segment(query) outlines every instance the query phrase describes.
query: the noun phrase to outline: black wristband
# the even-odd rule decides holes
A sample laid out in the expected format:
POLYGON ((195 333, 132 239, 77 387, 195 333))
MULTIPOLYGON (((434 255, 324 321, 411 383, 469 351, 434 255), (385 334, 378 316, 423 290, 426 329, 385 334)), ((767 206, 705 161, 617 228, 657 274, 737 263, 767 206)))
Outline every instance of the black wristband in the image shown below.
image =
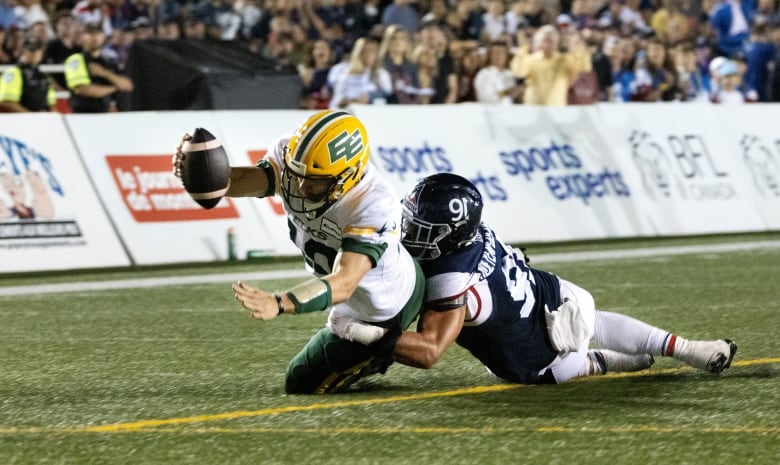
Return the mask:
POLYGON ((279 293, 275 293, 273 294, 276 300, 278 308, 278 315, 280 315, 284 313, 284 307, 281 295, 279 293))

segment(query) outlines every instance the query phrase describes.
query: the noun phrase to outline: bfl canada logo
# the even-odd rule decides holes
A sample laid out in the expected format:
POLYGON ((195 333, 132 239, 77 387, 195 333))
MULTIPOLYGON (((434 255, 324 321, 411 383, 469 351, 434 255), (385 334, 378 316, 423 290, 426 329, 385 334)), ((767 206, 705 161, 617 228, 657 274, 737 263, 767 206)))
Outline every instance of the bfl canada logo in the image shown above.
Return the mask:
POLYGON ((768 198, 776 198, 780 197, 780 156, 777 155, 780 150, 780 140, 775 141, 777 151, 774 151, 761 140, 758 136, 751 134, 744 134, 740 142, 744 161, 759 194, 768 198))
POLYGON ((698 134, 667 134, 664 139, 657 138, 647 132, 634 130, 629 137, 632 158, 641 174, 643 187, 649 196, 654 199, 663 197, 668 198, 677 196, 685 200, 689 199, 694 201, 725 200, 735 197, 738 193, 729 178, 729 173, 716 163, 702 136, 698 134))

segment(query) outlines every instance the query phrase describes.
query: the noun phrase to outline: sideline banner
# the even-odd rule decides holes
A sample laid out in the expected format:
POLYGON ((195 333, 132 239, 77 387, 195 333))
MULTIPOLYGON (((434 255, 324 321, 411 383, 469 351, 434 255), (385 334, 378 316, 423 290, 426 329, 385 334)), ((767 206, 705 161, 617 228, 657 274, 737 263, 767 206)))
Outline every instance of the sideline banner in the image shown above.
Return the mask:
POLYGON ((395 184, 401 196, 421 177, 439 171, 453 171, 470 179, 481 191, 485 199, 484 218, 502 232, 506 241, 514 242, 565 240, 642 235, 648 229, 634 208, 634 194, 603 135, 582 107, 561 108, 553 111, 540 107, 508 107, 473 105, 460 105, 455 109, 443 106, 395 108, 391 111, 384 107, 360 106, 354 109, 366 124, 372 144, 374 162, 395 184))
POLYGON ((748 105, 728 109, 728 126, 722 125, 720 132, 728 149, 728 155, 747 171, 746 187, 752 199, 751 203, 759 209, 760 214, 768 229, 780 229, 780 131, 777 126, 780 113, 780 105, 748 105))
POLYGON ((107 216, 75 150, 60 114, 44 114, 12 114, 0 115, 0 273, 45 270, 127 266, 130 262, 107 216))
MULTIPOLYGON (((195 203, 183 189, 179 180, 171 174, 171 158, 182 135, 199 127, 206 128, 222 141, 233 165, 249 165, 246 155, 234 149, 221 124, 223 120, 211 111, 193 112, 138 112, 103 115, 67 115, 67 121, 89 171, 134 261, 139 264, 151 264, 224 260, 228 258, 228 230, 232 231, 237 257, 243 258, 250 249, 262 249, 268 253, 279 254, 284 251, 275 244, 288 236, 286 230, 269 241, 272 235, 251 204, 258 200, 245 198, 236 199, 224 198, 214 209, 206 210, 195 203)), ((262 124, 263 112, 251 112, 257 124, 262 124)))
MULTIPOLYGON (((689 104, 637 104, 626 105, 600 105, 592 109, 594 121, 598 121, 602 132, 607 136, 632 187, 640 195, 636 196, 636 208, 651 225, 648 235, 676 235, 718 233, 765 230, 771 226, 763 219, 753 192, 755 183, 748 177, 745 163, 740 160, 740 149, 736 127, 739 123, 740 116, 732 106, 689 104)), ((753 112, 753 105, 744 110, 753 112)), ((780 213, 776 208, 775 217, 780 213)))

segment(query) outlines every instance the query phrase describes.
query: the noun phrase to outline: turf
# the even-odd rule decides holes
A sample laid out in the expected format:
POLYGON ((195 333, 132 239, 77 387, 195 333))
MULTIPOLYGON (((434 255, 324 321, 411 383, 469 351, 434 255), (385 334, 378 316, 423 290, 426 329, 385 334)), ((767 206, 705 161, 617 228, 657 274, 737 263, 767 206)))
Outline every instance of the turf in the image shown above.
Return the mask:
MULTIPOLYGON (((442 464, 633 464, 654 461, 677 464, 775 464, 780 462, 780 344, 777 337, 780 320, 777 301, 779 248, 751 252, 702 254, 641 259, 539 264, 592 291, 600 308, 623 312, 691 338, 734 338, 740 346, 734 365, 720 377, 696 372, 673 360, 659 358, 653 369, 633 375, 591 378, 556 386, 505 385, 495 380, 465 351, 454 347, 434 369, 425 371, 393 365, 386 375, 367 379, 349 393, 331 396, 286 396, 281 388, 286 363, 325 321, 325 314, 287 316, 268 322, 252 321, 234 300, 227 283, 152 288, 0 297, 0 464, 120 463, 219 464, 383 464, 387 463, 442 464)), ((2 280, 2 286, 59 282, 272 269, 300 264, 268 263, 70 274, 15 276, 2 280)), ((258 282, 268 289, 285 288, 295 280, 258 282)))

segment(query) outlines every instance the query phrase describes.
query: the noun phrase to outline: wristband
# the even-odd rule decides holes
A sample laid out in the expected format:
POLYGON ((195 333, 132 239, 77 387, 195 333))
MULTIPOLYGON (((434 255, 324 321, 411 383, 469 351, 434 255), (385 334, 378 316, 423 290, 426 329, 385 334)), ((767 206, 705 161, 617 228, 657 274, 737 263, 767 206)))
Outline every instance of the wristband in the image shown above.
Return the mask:
POLYGON ((285 310, 284 307, 281 295, 278 293, 274 293, 273 295, 275 298, 277 303, 278 309, 278 315, 279 315, 283 314, 285 310))
POLYGON ((315 278, 293 287, 286 292, 287 297, 292 301, 295 307, 295 313, 304 313, 324 310, 330 307, 332 302, 332 293, 328 280, 315 278))

